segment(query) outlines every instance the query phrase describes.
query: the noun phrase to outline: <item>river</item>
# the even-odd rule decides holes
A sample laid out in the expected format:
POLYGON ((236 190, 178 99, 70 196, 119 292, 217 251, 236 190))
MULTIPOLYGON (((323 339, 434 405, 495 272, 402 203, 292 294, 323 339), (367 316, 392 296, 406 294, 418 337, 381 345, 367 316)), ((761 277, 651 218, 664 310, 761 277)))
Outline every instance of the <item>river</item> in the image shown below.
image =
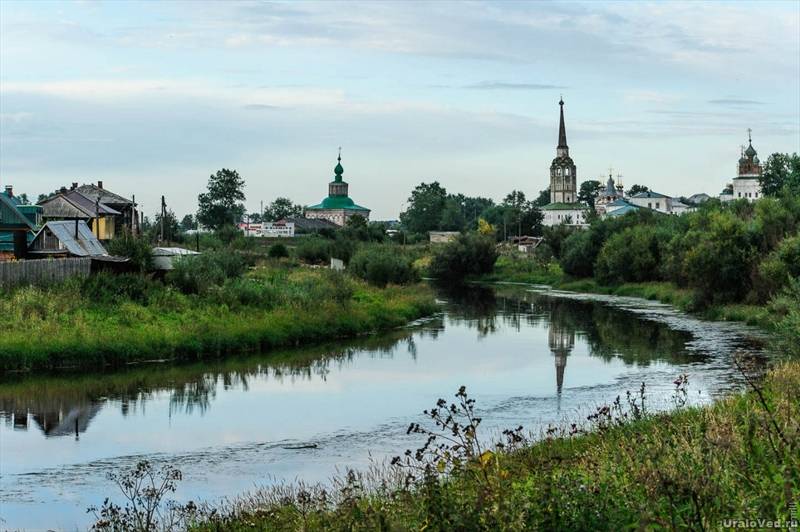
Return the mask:
POLYGON ((145 459, 176 466, 184 473, 175 500, 214 500, 285 481, 325 482, 348 467, 364 469, 418 445, 419 436, 405 434, 406 428, 440 397, 451 399, 461 384, 477 401, 484 439, 521 424, 535 435, 549 424, 581 420, 596 407, 644 384, 649 409, 670 408, 677 375, 689 374, 689 403, 701 404, 744 386, 732 359, 734 351, 759 364, 766 358, 758 332, 741 324, 703 321, 658 303, 629 298, 582 295, 505 284, 497 287, 476 287, 461 293, 440 293, 441 314, 389 333, 309 348, 185 365, 147 365, 116 373, 3 378, 0 389, 0 527, 16 529, 83 529, 92 522, 87 507, 118 496, 107 474, 145 459), (313 449, 285 449, 315 443, 313 449))

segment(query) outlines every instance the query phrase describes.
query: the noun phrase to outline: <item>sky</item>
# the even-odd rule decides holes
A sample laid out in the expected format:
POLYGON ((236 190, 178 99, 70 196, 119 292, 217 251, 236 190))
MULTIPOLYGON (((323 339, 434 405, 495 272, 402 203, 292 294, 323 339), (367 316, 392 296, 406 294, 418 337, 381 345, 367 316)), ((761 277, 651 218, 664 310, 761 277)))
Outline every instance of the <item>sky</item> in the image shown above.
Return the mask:
POLYGON ((618 173, 626 187, 637 182, 668 195, 717 194, 735 175, 739 151, 752 127, 753 144, 763 161, 772 152, 800 152, 800 1, 754 2, 334 2, 94 1, 24 2, 0 0, 0 183, 33 197, 73 182, 103 181, 106 188, 137 200, 150 216, 158 210, 161 194, 178 216, 193 212, 210 175, 221 168, 236 169, 246 180, 247 209, 254 213, 280 195, 309 206, 325 197, 340 145, 351 198, 372 210, 372 219, 397 219, 414 185, 437 180, 450 192, 501 199, 514 188, 533 198, 549 184, 549 168, 557 145, 559 97, 564 96, 569 151, 577 166, 578 182, 618 173))

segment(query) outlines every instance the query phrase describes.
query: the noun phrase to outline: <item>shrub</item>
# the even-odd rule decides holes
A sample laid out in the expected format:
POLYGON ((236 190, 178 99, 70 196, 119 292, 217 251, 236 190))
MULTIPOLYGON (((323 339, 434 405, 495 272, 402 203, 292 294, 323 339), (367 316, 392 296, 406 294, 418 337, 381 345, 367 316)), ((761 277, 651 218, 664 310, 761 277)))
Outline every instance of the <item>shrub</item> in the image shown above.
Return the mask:
POLYGON ((767 256, 759 265, 754 281, 754 288, 757 298, 762 302, 767 300, 778 292, 789 283, 791 279, 800 277, 800 234, 783 240, 774 251, 767 256))
POLYGON ((242 257, 234 253, 219 251, 205 253, 200 255, 179 257, 173 264, 174 268, 166 276, 167 281, 183 292, 189 294, 198 294, 203 293, 213 286, 221 286, 227 279, 241 276, 245 269, 245 263, 242 257))
POLYGON ((303 261, 310 264, 320 264, 327 263, 331 257, 331 242, 322 238, 313 236, 302 239, 299 243, 296 249, 297 257, 303 261))
POLYGON ((349 263, 349 272, 365 280, 371 284, 382 287, 390 283, 395 284, 406 284, 419 281, 419 275, 409 258, 399 254, 396 247, 377 246, 363 249, 355 254, 349 263))
POLYGON ((563 269, 569 275, 580 277, 588 277, 592 276, 594 270, 593 266, 596 255, 592 241, 590 231, 579 231, 572 234, 563 241, 561 248, 561 258, 560 262, 563 269))
POLYGON ((453 241, 446 244, 435 251, 429 269, 430 274, 440 282, 447 283, 457 283, 462 281, 470 275, 480 275, 492 272, 498 256, 493 238, 475 233, 461 234, 453 241))
POLYGON ((148 277, 141 274, 111 274, 104 271, 86 278, 82 283, 81 292, 91 303, 108 304, 116 304, 125 299, 140 303, 146 303, 152 293, 162 288, 148 277))
POLYGON ((125 232, 123 235, 110 241, 106 246, 109 254, 129 258, 132 265, 141 272, 152 269, 153 261, 152 249, 149 243, 144 239, 137 238, 125 232))
POLYGON ((245 238, 242 231, 238 229, 235 225, 224 225, 215 231, 215 235, 219 240, 225 244, 230 244, 236 240, 245 238))
POLYGON ((659 242, 659 233, 653 226, 640 225, 624 229, 622 232, 613 235, 606 241, 600 251, 595 268, 595 276, 600 283, 611 284, 625 282, 641 282, 651 280, 659 280, 659 268, 661 260, 661 252, 659 242))
POLYGON ((287 248, 283 243, 278 243, 271 246, 268 251, 268 256, 271 258, 284 258, 290 256, 287 248))

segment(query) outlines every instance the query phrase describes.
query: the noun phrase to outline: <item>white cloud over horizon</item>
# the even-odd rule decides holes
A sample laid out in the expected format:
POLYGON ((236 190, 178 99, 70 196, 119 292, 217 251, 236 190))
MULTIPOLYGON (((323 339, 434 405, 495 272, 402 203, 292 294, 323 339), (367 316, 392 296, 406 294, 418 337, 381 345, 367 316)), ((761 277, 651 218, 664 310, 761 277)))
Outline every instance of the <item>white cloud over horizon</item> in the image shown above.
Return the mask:
POLYGON ((283 195, 308 205, 324 196, 339 145, 354 199, 372 208, 375 219, 396 218, 413 186, 436 178, 451 191, 500 198, 514 188, 533 196, 547 185, 547 173, 555 148, 559 95, 565 95, 569 144, 581 179, 595 179, 613 165, 628 183, 639 182, 669 194, 717 193, 731 177, 748 126, 754 129, 754 143, 763 159, 771 152, 800 150, 800 10, 792 3, 564 3, 238 2, 110 3, 40 2, 33 4, 6 0, 0 3, 0 179, 34 196, 74 181, 103 180, 110 189, 135 196, 154 211, 161 193, 179 215, 192 211, 209 175, 221 167, 237 168, 247 181, 248 209, 283 195))

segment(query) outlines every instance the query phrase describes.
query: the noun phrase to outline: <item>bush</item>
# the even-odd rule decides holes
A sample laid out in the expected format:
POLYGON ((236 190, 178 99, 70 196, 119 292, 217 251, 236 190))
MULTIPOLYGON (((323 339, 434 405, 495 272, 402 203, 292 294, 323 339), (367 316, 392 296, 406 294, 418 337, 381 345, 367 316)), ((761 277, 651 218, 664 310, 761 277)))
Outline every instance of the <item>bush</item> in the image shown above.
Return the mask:
POLYGON ((475 233, 461 234, 453 241, 446 244, 435 251, 429 269, 430 274, 442 283, 459 283, 469 276, 491 273, 498 256, 493 238, 475 233))
POLYGON ((563 241, 561 248, 561 258, 560 262, 564 272, 570 275, 578 277, 588 277, 592 276, 594 270, 593 266, 596 255, 592 241, 590 231, 579 231, 572 234, 563 241))
POLYGON ((800 277, 800 234, 783 240, 774 251, 767 256, 759 265, 754 281, 754 290, 758 299, 763 302, 767 300, 789 284, 791 279, 800 277))
POLYGON ((377 246, 360 250, 352 258, 349 265, 349 271, 353 274, 376 286, 383 287, 389 284, 408 284, 419 280, 419 275, 412 263, 411 259, 399 254, 396 247, 377 246))
POLYGON ((166 276, 167 281, 177 287, 181 292, 189 294, 198 294, 205 293, 209 288, 222 285, 227 279, 241 276, 245 269, 245 263, 243 258, 237 254, 223 251, 205 253, 200 255, 179 257, 173 264, 174 268, 166 276))
POLYGON ((323 264, 328 262, 331 257, 331 242, 325 239, 314 236, 302 239, 299 243, 296 249, 297 257, 304 262, 311 264, 323 264))
POLYGON ((288 248, 282 243, 278 243, 271 246, 268 251, 268 256, 271 258, 285 258, 289 256, 288 248))
POLYGON ((116 304, 125 299, 140 303, 146 303, 152 293, 163 288, 157 283, 142 274, 114 274, 106 272, 101 272, 86 278, 82 283, 81 292, 91 303, 108 304, 116 304))
POLYGON ((153 258, 151 245, 144 239, 137 238, 125 232, 123 235, 110 241, 106 246, 109 254, 129 258, 132 265, 138 270, 143 272, 152 269, 153 263, 153 258))
POLYGON ((230 244, 236 240, 245 238, 243 232, 234 225, 224 225, 215 231, 215 235, 219 240, 225 244, 230 244))
POLYGON ((659 233, 653 226, 640 225, 624 229, 622 232, 613 235, 606 241, 600 251, 595 268, 595 276, 599 282, 606 284, 613 284, 625 282, 640 282, 660 279, 659 270, 661 259, 661 251, 659 243, 659 233))

